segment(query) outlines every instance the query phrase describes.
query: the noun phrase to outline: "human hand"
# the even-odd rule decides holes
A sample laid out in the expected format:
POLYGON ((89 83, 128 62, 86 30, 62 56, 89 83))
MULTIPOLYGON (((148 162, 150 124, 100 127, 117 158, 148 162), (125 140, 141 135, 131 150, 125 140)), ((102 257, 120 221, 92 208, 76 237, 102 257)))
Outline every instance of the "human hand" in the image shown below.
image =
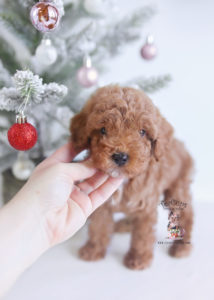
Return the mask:
POLYGON ((76 154, 73 149, 71 143, 62 147, 51 156, 38 165, 32 174, 30 178, 20 193, 24 199, 28 199, 28 203, 32 206, 38 219, 49 246, 62 242, 72 236, 76 231, 82 227, 91 213, 105 201, 109 198, 122 182, 122 178, 113 178, 91 167, 87 167, 87 162, 75 163, 70 163, 76 154), (84 181, 78 184, 82 179, 84 181))
POLYGON ((73 235, 85 222, 87 218, 95 209, 106 201, 122 182, 122 178, 112 178, 88 166, 88 162, 74 163, 70 163, 76 154, 73 149, 71 144, 67 144, 37 166, 27 183, 23 187, 4 207, 0 209, 0 274, 0 296, 4 294, 12 284, 20 275, 28 267, 43 253, 50 247, 67 239, 73 235))

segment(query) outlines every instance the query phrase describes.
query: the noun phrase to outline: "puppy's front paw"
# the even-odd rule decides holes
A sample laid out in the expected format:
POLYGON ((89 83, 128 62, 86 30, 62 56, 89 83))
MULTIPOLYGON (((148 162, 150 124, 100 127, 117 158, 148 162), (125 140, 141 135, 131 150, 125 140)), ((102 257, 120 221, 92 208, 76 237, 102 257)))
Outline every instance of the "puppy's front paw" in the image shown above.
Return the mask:
POLYGON ((188 243, 189 244, 182 242, 178 243, 180 242, 175 241, 171 247, 169 249, 169 254, 170 256, 179 258, 188 256, 190 253, 192 249, 192 245, 188 243))
POLYGON ((94 261, 99 260, 103 258, 104 258, 106 251, 105 249, 101 248, 98 246, 90 242, 87 242, 86 245, 79 249, 79 255, 83 260, 90 261, 94 261))
POLYGON ((129 268, 135 270, 140 270, 148 268, 151 264, 153 258, 153 254, 149 252, 150 253, 146 253, 140 254, 138 252, 130 250, 126 255, 124 259, 124 264, 129 268))

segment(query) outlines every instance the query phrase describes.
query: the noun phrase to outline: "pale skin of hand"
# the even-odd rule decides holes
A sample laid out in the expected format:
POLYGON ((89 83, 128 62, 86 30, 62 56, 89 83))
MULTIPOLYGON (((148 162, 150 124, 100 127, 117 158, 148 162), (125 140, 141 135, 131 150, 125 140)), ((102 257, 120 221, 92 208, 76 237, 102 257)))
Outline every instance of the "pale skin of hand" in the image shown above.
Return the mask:
POLYGON ((89 166, 87 162, 77 163, 70 163, 76 154, 70 142, 58 150, 51 156, 38 165, 28 181, 24 186, 12 200, 0 210, 0 296, 4 294, 24 270, 30 266, 39 256, 53 246, 66 240, 75 234, 85 223, 87 219, 93 211, 105 202, 118 188, 124 179, 120 178, 113 178, 89 166))

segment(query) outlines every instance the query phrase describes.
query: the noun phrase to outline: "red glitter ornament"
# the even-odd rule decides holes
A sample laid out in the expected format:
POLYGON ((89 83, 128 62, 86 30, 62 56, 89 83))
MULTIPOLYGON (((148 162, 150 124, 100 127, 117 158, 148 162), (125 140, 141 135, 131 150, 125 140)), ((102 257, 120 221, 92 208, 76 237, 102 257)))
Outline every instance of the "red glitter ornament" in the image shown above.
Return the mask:
POLYGON ((21 151, 25 151, 30 149, 36 144, 38 136, 37 133, 36 129, 34 126, 27 122, 27 120, 25 116, 17 116, 16 121, 16 123, 12 125, 8 131, 8 140, 11 146, 17 150, 21 151))

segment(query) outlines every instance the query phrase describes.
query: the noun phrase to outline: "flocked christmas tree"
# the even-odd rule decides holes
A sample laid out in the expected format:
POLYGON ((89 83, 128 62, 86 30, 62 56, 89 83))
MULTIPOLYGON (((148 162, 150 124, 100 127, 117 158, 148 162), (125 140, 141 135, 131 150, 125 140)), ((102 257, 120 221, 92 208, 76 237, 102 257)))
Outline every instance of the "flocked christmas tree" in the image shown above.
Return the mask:
MULTIPOLYGON (((60 18, 59 26, 52 32, 43 33, 35 29, 30 19, 30 10, 37 1, 31 0, 6 0, 0 2, 0 171, 12 166, 17 156, 17 151, 10 147, 7 137, 8 128, 14 123, 16 113, 19 111, 22 102, 28 95, 30 99, 27 110, 28 120, 37 128, 38 136, 38 141, 35 147, 29 151, 30 157, 35 158, 47 156, 51 152, 66 141, 69 135, 69 122, 72 115, 80 109, 89 96, 99 85, 99 81, 105 68, 105 64, 114 56, 120 54, 123 48, 142 36, 142 25, 154 15, 154 8, 146 6, 126 16, 120 15, 116 9, 116 1, 94 0, 72 0, 64 2, 60 0, 48 1, 53 3, 58 10, 60 18)), ((142 73, 142 78, 130 79, 129 83, 137 85, 149 93, 153 92, 165 86, 171 78, 167 75, 163 75, 147 78, 142 73)), ((142 56, 147 59, 151 58, 155 49, 148 51, 150 40, 142 52, 142 56)), ((119 84, 126 85, 125 81, 119 84)))

